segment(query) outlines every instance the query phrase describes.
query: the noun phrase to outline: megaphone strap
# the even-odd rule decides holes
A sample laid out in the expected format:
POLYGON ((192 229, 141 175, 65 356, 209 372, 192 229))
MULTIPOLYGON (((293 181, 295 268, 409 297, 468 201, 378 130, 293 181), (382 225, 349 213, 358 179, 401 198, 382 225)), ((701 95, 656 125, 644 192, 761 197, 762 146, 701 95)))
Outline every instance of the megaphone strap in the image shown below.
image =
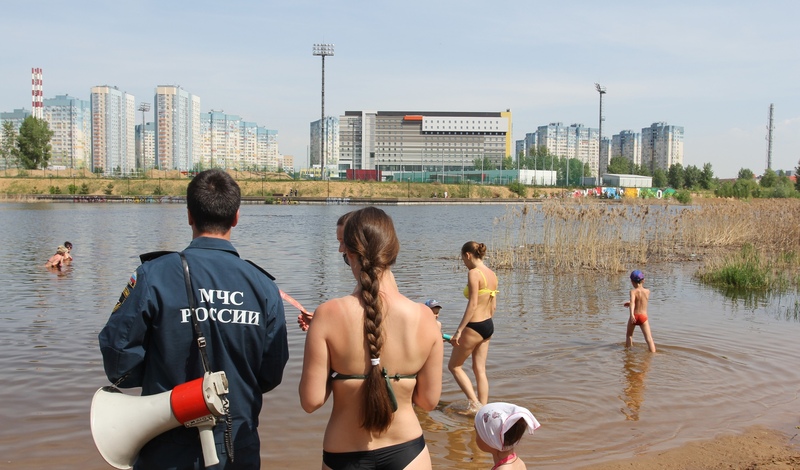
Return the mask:
MULTIPOLYGON (((200 354, 205 373, 211 373, 210 364, 206 350, 206 340, 200 328, 196 313, 196 305, 190 275, 188 263, 183 252, 179 252, 182 264, 185 283, 195 337, 200 354)), ((234 462, 234 448, 232 438, 232 419, 229 408, 229 402, 227 397, 221 397, 223 402, 223 409, 226 425, 224 436, 226 450, 230 461, 234 462)))
POLYGON ((211 370, 206 350, 206 341, 200 328, 196 313, 196 307, 190 275, 188 263, 183 252, 179 253, 183 267, 183 271, 189 306, 192 314, 191 317, 194 330, 194 334, 199 350, 204 371, 210 374, 211 370))

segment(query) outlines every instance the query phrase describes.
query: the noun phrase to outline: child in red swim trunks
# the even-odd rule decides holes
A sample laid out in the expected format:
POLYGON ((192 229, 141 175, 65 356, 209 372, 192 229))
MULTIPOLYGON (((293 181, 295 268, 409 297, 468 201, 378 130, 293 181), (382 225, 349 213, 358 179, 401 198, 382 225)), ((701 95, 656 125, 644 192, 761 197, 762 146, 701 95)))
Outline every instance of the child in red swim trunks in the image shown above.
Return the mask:
POLYGON ((647 315, 647 307, 650 291, 643 287, 644 275, 640 270, 636 270, 631 273, 630 277, 633 288, 630 292, 630 301, 623 304, 624 306, 629 308, 630 316, 627 326, 626 341, 626 347, 631 347, 633 343, 633 334, 636 325, 639 325, 645 338, 648 347, 651 352, 656 352, 656 348, 651 333, 647 315))

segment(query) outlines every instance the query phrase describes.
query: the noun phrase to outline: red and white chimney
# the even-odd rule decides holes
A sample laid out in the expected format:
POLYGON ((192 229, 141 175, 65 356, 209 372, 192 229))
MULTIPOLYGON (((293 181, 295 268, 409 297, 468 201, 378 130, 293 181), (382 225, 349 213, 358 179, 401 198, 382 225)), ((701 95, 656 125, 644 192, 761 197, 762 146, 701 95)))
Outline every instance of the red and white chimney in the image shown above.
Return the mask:
POLYGON ((32 115, 39 119, 43 119, 43 94, 42 87, 43 83, 42 76, 42 68, 32 68, 32 115))

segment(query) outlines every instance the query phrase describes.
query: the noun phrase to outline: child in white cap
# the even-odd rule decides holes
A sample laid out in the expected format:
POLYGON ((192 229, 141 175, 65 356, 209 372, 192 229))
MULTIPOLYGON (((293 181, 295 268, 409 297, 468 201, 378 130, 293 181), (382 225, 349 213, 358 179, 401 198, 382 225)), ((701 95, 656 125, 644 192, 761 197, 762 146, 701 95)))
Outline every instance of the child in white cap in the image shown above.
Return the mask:
POLYGON ((529 434, 533 434, 535 429, 541 426, 528 409, 513 404, 501 402, 487 404, 480 408, 475 417, 475 427, 477 434, 476 441, 479 449, 491 454, 494 460, 494 465, 491 469, 514 470, 527 469, 526 465, 516 454, 514 450, 515 445, 519 442, 527 429, 529 434))

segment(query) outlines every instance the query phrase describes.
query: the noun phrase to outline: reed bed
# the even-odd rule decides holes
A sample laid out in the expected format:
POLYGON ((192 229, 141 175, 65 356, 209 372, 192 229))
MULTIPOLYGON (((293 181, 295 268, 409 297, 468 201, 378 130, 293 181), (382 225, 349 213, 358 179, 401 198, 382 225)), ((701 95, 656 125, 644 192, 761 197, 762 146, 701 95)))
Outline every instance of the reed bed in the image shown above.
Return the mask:
POLYGON ((537 204, 509 207, 504 215, 495 220, 495 228, 492 239, 492 255, 494 264, 499 268, 513 269, 533 267, 563 271, 588 270, 618 272, 652 262, 715 259, 750 244, 761 256, 783 256, 787 253, 800 253, 800 201, 792 199, 741 201, 718 200, 687 206, 665 203, 599 203, 593 202, 564 204, 559 201, 547 201, 537 204))

